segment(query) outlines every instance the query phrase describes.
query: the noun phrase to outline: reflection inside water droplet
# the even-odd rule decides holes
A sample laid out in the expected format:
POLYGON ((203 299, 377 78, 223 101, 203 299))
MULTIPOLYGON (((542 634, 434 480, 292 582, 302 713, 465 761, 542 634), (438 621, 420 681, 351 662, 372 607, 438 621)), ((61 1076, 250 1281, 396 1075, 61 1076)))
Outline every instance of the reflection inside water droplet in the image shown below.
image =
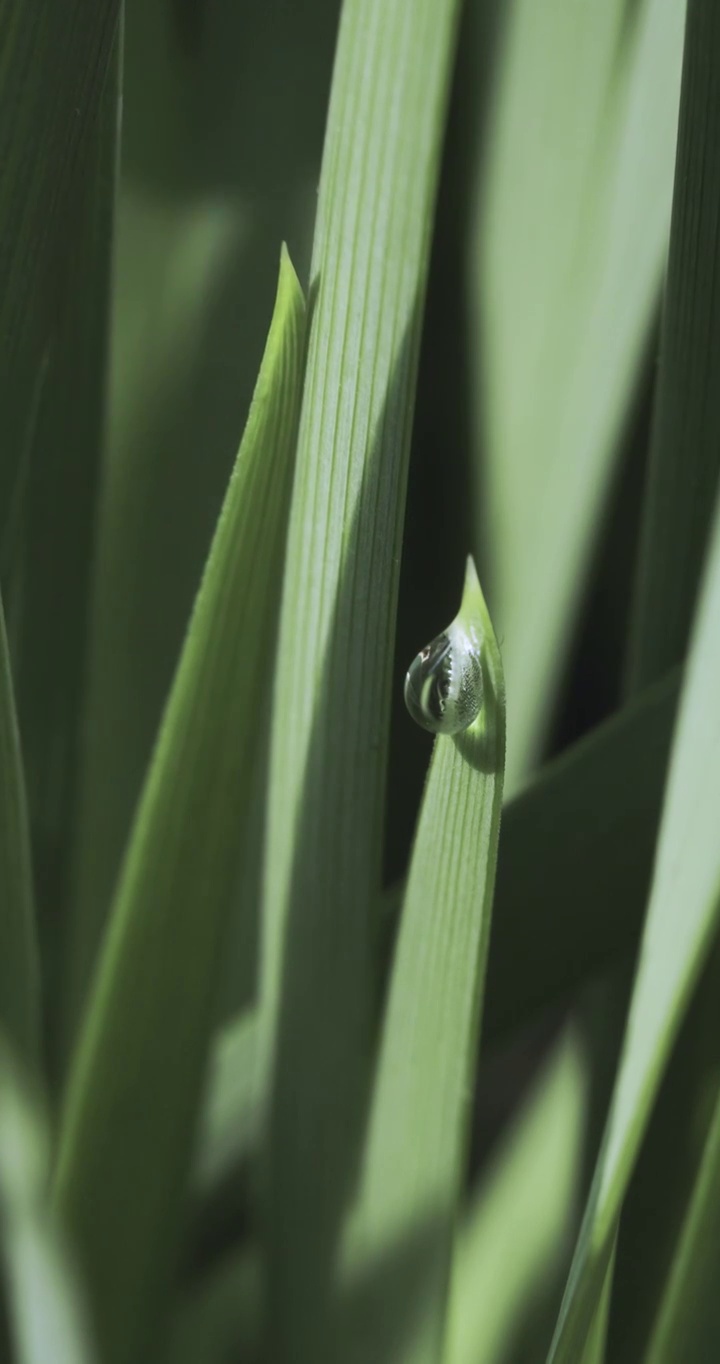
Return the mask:
POLYGON ((434 733, 455 734, 467 728, 479 716, 483 700, 483 680, 480 648, 477 640, 457 619, 416 656, 406 675, 404 694, 409 713, 420 726, 434 733))

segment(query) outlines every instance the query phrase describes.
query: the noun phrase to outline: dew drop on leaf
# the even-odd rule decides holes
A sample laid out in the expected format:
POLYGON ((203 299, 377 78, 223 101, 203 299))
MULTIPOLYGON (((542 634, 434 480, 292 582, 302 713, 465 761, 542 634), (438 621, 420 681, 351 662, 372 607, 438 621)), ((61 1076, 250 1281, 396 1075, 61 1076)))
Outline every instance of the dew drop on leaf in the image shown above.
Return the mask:
POLYGON ((474 722, 481 710, 483 699, 483 679, 480 644, 474 632, 469 632, 461 617, 457 617, 450 626, 417 654, 406 675, 404 690, 405 701, 410 715, 421 727, 434 733, 453 734, 461 732, 474 722))

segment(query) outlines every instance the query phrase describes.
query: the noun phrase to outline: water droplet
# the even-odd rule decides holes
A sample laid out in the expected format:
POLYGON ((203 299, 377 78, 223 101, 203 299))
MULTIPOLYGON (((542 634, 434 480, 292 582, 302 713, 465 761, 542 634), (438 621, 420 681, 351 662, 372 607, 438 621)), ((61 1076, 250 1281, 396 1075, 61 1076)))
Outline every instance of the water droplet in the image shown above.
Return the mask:
POLYGON ((416 656, 406 675, 404 690, 405 701, 410 715, 422 727, 434 733, 455 734, 467 728, 479 716, 483 700, 483 679, 480 647, 476 634, 468 630, 462 616, 458 616, 447 629, 439 635, 416 656))

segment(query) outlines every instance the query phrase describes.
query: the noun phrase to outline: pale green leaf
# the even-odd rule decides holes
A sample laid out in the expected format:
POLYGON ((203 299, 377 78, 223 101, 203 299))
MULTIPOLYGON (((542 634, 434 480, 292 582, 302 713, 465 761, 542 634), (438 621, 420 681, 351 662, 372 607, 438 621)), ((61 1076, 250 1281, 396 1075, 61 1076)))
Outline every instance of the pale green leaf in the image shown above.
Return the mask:
POLYGON ((98 1335, 106 1364, 131 1364, 153 1325, 176 1250, 187 1170, 213 1023, 219 964, 236 871, 235 841, 252 791, 252 756, 259 731, 256 718, 271 675, 289 496, 304 359, 304 300, 287 253, 283 252, 275 311, 247 425, 216 532, 137 815, 95 981, 74 1058, 65 1103, 55 1187, 56 1204, 76 1245, 89 1287, 98 1335))
POLYGON ((458 0, 346 0, 342 9, 321 178, 311 280, 312 321, 285 578, 272 735, 263 930, 261 1065, 270 1069, 270 1116, 266 1157, 270 1351, 276 1364, 320 1360, 336 1240, 353 1177, 370 1063, 376 995, 376 912, 381 871, 384 781, 400 542, 418 350, 436 185, 459 6, 458 0))
POLYGON ((667 242, 677 122, 684 0, 569 4, 564 0, 517 0, 509 9, 505 40, 498 63, 495 108, 488 135, 487 166, 479 184, 473 242, 472 308, 484 383, 475 383, 487 460, 481 471, 483 550, 489 554, 490 585, 504 651, 510 715, 508 779, 512 790, 535 756, 555 699, 557 682, 609 488, 618 438, 660 286, 667 242))

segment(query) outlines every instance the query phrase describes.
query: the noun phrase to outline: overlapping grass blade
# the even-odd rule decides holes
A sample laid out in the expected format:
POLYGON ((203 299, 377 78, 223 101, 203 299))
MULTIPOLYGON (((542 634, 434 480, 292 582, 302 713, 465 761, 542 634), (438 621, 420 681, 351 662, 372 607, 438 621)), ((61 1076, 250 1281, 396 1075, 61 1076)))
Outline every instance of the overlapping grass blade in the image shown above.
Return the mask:
POLYGON ((67 263, 72 251, 73 220, 78 197, 84 193, 100 93, 105 79, 120 6, 119 0, 70 0, 70 4, 25 5, 14 0, 4 0, 0 7, 0 316, 0 407, 3 423, 3 441, 0 462, 0 542, 3 537, 27 434, 28 414, 32 411, 38 372, 56 342, 55 327, 58 300, 68 286, 67 263))
POLYGON ((716 1268, 720 1254, 720 1102, 716 1101, 715 1108, 697 1176, 674 1256, 669 1278, 661 1298, 656 1322, 646 1356, 647 1364, 673 1364, 679 1360, 699 1361, 712 1359, 717 1347, 720 1319, 718 1304, 716 1268))
POLYGON ((717 279, 717 226, 720 213, 720 20, 715 4, 689 0, 688 6, 674 200, 661 346, 635 614, 631 636, 630 683, 635 690, 656 679, 684 656, 711 522, 720 465, 720 406, 714 376, 720 352, 720 284, 717 279))
MULTIPOLYGON (((546 766, 527 788, 508 803, 503 812, 503 835, 499 851, 482 1032, 487 1043, 498 1041, 530 1019, 536 1011, 578 988, 633 949, 639 940, 650 877, 680 679, 676 673, 635 700, 607 722, 546 766), (547 880, 536 873, 538 864, 547 869, 547 880), (551 901, 547 897, 547 883, 556 887, 551 901)), ((255 1063, 256 1018, 248 1011, 230 1025, 217 1037, 203 1121, 200 1128, 196 1171, 200 1190, 212 1191, 234 1168, 244 1165, 260 1138, 264 1080, 255 1063)), ((382 909, 391 950, 404 889, 400 885, 387 894, 382 909)))
POLYGON ((91 1342, 86 1313, 67 1248, 54 1225, 48 1206, 49 1153, 49 1133, 3 1036, 0 1040, 0 1243, 5 1272, 5 1296, 16 1364, 92 1364, 96 1357, 91 1342))
POLYGON ((599 1293, 622 1201, 657 1089, 683 1014, 715 929, 720 901, 720 845, 717 835, 717 811, 720 804, 720 766, 712 757, 720 749, 720 713, 716 704, 720 680, 720 515, 717 511, 712 544, 682 694, 672 753, 647 918, 617 1082, 596 1174, 550 1357, 554 1364, 574 1360, 585 1342, 599 1293))
POLYGON ((482 712, 472 725, 456 736, 437 738, 416 834, 396 945, 374 1081, 358 1197, 350 1229, 348 1255, 351 1266, 372 1264, 420 1223, 433 1229, 413 1283, 404 1283, 400 1295, 391 1279, 379 1280, 375 1296, 356 1330, 348 1358, 391 1361, 391 1342, 398 1338, 398 1316, 406 1316, 408 1297, 423 1305, 401 1358, 414 1364, 442 1359, 453 1237, 460 1198, 492 906, 501 809, 505 745, 505 702, 502 666, 490 617, 470 558, 459 620, 468 635, 480 643, 484 684, 482 712))
POLYGON ((0 597, 0 933, 0 1023, 15 1048, 28 1064, 35 1065, 39 1059, 40 1023, 40 992, 37 930, 33 892, 31 858, 24 776, 4 615, 0 597))
POLYGON ((176 1248, 185 1180, 213 1022, 218 961, 236 870, 236 843, 250 791, 257 716, 271 676, 288 504, 303 367, 305 304, 292 267, 284 251, 272 325, 243 441, 215 536, 131 838, 96 979, 70 1075, 60 1139, 54 1198, 84 1266, 104 1360, 111 1364, 135 1361, 156 1316, 176 1248))
MULTIPOLYGON (((74 849, 73 918, 66 981, 69 1033, 87 985, 195 592, 248 408, 267 331, 267 303, 276 279, 278 241, 285 237, 302 278, 307 272, 339 0, 318 0, 300 6, 284 0, 248 4, 127 0, 123 100, 123 143, 115 254, 109 430, 98 525, 78 829, 74 849), (183 38, 189 26, 197 35, 189 48, 183 38)), ((243 990, 236 987, 233 997, 239 1007, 243 990)))
POLYGON ((580 1175, 585 1109, 585 1079, 582 1054, 576 1038, 569 1034, 561 1040, 510 1128, 473 1198, 459 1229, 453 1274, 447 1348, 444 1364, 496 1364, 511 1359, 518 1332, 545 1287, 551 1287, 566 1254, 580 1175))
POLYGON ((602 1287, 595 1310, 586 1342, 581 1357, 581 1364, 604 1364, 606 1355, 616 1251, 615 1244, 606 1268, 602 1287))
POLYGON ((267 1159, 270 1353, 277 1364, 321 1360, 335 1242, 353 1177, 371 1051, 376 993, 374 917, 380 883, 384 776, 398 567, 408 451, 432 217, 458 11, 458 0, 344 0, 339 34, 320 187, 311 286, 314 302, 285 579, 272 737, 263 939, 262 1060, 272 1073, 267 1159))
POLYGON ((498 626, 502 632, 512 726, 509 734, 508 777, 511 791, 535 754, 554 698, 558 677, 609 486, 618 436, 657 296, 667 243, 677 120, 684 0, 643 0, 637 7, 620 1, 582 6, 521 0, 513 6, 499 67, 495 116, 490 128, 486 172, 480 179, 473 243, 475 336, 485 382, 477 384, 478 424, 487 446, 480 474, 484 545, 489 544, 491 584, 498 626))

